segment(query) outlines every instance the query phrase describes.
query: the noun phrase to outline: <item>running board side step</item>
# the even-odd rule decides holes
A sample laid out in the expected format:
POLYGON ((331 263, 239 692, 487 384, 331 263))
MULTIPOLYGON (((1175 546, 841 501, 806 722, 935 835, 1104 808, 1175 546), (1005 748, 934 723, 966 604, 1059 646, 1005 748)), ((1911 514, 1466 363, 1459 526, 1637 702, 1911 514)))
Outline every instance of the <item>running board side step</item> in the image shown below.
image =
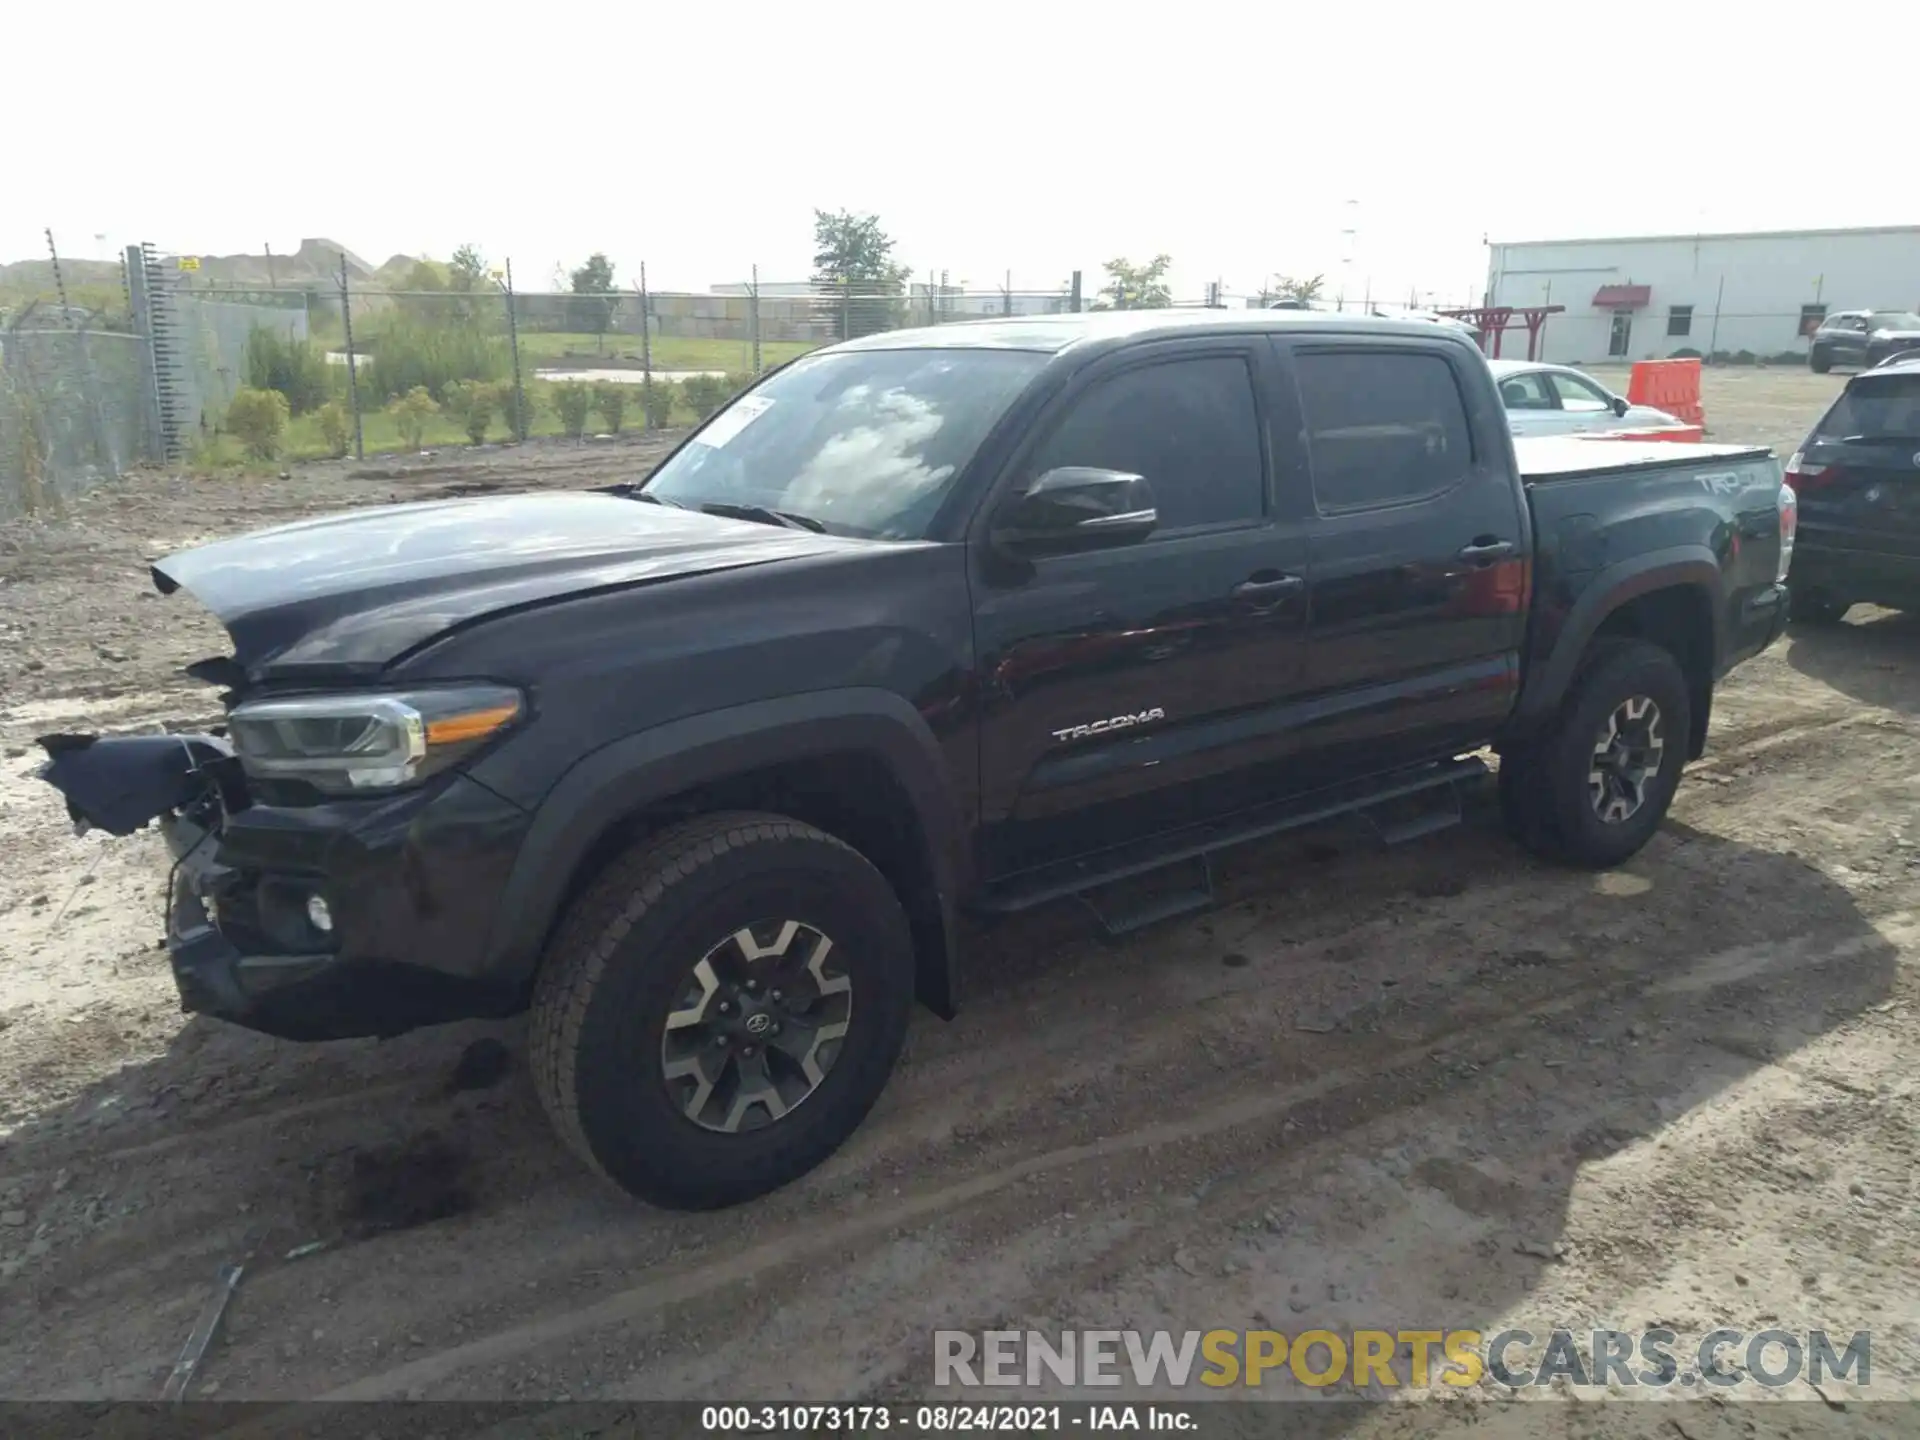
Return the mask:
POLYGON ((1311 793, 1068 862, 1029 871, 988 889, 973 908, 990 915, 1011 915, 1063 898, 1079 897, 1110 935, 1126 933, 1154 921, 1207 907, 1214 897, 1208 856, 1225 849, 1356 812, 1371 821, 1384 843, 1396 844, 1461 823, 1463 811, 1457 785, 1486 777, 1490 769, 1481 757, 1471 756, 1429 764, 1311 793), (1192 861, 1201 865, 1201 884, 1161 895, 1137 907, 1102 906, 1088 897, 1086 892, 1192 861), (1446 790, 1444 808, 1387 824, 1363 812, 1396 800, 1446 790))

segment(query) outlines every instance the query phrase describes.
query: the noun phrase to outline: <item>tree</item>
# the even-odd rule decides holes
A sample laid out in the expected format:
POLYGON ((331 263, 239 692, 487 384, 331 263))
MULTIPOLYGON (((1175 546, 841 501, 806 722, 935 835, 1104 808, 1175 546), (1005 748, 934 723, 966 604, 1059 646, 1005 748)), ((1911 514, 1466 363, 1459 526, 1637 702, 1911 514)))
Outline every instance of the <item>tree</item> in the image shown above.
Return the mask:
POLYGON ((484 288, 487 275, 486 261, 481 252, 472 244, 462 244, 454 253, 447 267, 448 275, 448 288, 463 292, 473 292, 484 288))
POLYGON ((570 325, 575 331, 595 334, 597 348, 603 349, 605 332, 611 327, 619 302, 615 289, 614 266, 602 252, 595 252, 580 266, 570 272, 568 279, 574 299, 569 302, 570 325))
POLYGON ((890 328, 895 299, 901 294, 910 269, 893 261, 894 241, 885 234, 876 215, 857 216, 845 210, 833 213, 815 210, 815 248, 813 281, 823 309, 831 320, 836 338, 845 339, 890 328))
POLYGON ((1325 275, 1317 274, 1305 280, 1275 274, 1271 293, 1275 299, 1309 304, 1320 299, 1324 288, 1325 275))
POLYGON ((1170 256, 1162 252, 1144 265, 1136 265, 1123 257, 1106 262, 1104 268, 1110 278, 1096 307, 1121 310, 1165 308, 1171 305, 1171 295, 1165 276, 1172 263, 1170 256))
POLYGON ((454 318, 465 325, 474 322, 481 312, 481 302, 476 297, 490 289, 486 259, 476 247, 470 244, 462 244, 445 267, 446 288, 460 297, 446 302, 454 318))

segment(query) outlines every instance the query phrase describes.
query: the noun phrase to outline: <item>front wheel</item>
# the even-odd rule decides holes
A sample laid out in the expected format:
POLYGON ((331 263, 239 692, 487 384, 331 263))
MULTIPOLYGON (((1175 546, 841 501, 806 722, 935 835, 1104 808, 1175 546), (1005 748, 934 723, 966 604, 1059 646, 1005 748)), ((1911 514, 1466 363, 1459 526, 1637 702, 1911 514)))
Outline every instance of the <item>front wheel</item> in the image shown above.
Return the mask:
POLYGON ((533 1004, 532 1068, 542 1103, 560 1134, 581 1158, 633 1195, 673 1209, 717 1208, 754 1198, 802 1175, 828 1157, 860 1124, 884 1087, 904 1039, 913 997, 913 952, 907 917, 884 877, 856 851, 809 825, 772 814, 724 813, 690 821, 643 842, 614 863, 570 911, 542 969, 533 1004))
POLYGON ((1818 374, 1825 374, 1830 372, 1833 362, 1830 354, 1826 351, 1816 347, 1810 353, 1809 361, 1812 372, 1818 374))
POLYGON ((1502 758, 1502 807, 1516 839, 1543 856, 1582 867, 1605 868, 1621 863, 1643 848, 1663 820, 1677 787, 1690 732, 1690 701, 1685 676, 1671 653, 1644 640, 1600 641, 1551 728, 1520 753, 1510 775, 1502 758))

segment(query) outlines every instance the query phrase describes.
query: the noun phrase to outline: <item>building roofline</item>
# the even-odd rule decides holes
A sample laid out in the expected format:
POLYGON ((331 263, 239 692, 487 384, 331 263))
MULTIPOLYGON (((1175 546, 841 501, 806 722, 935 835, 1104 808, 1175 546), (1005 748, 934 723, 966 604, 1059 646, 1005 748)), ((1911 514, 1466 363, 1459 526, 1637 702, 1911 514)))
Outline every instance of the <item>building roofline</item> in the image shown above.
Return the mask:
POLYGON ((1667 234, 1623 236, 1602 236, 1564 239, 1489 241, 1489 248, 1540 248, 1544 247, 1689 241, 1757 240, 1887 234, 1908 234, 1920 236, 1920 224, 1797 229, 1735 232, 1694 232, 1667 234))

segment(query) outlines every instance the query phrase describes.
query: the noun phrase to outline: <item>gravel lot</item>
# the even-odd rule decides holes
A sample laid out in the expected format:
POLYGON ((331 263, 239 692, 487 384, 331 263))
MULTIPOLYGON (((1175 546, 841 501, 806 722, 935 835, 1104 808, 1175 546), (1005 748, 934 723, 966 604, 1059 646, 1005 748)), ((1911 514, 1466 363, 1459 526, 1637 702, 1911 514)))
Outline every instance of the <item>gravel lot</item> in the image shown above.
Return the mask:
MULTIPOLYGON (((220 633, 186 598, 153 595, 142 562, 204 538, 343 506, 498 488, 600 484, 645 469, 658 445, 635 441, 453 454, 400 467, 309 466, 281 480, 135 479, 92 496, 59 522, 0 533, 0 1223, 0 1397, 151 1397, 225 1261, 252 1257, 202 1387, 226 1398, 909 1398, 931 1392, 932 1328, 1642 1327, 1873 1330, 1873 1395, 1920 1395, 1914 966, 1920 935, 1920 620, 1862 609, 1839 631, 1795 633, 1722 688, 1709 756, 1691 770, 1665 831, 1624 870, 1594 877, 1539 866, 1505 842, 1483 801, 1464 829, 1384 853, 1359 829, 1337 826, 1230 857, 1217 910, 1105 946, 1066 908, 998 929, 978 941, 961 1019, 918 1018, 896 1080, 863 1130, 827 1167, 759 1204, 702 1217, 640 1209, 580 1172, 550 1136, 520 1070, 522 1026, 463 1026, 386 1041, 295 1047, 180 1014, 157 941, 164 864, 157 836, 74 838, 26 746, 40 732, 190 721, 213 707, 178 665, 222 650, 220 633), (491 1037, 513 1058, 504 1079, 455 1074, 464 1048, 491 1037)), ((1841 380, 1765 370, 1710 374, 1705 401, 1714 437, 1794 445, 1841 380)), ((1680 1435, 1820 1433, 1838 1414, 1800 1385, 1772 1395, 1811 1403, 1692 1406, 1680 1435)), ((1332 1430, 1392 1436, 1472 1423, 1492 1383, 1419 1410, 1342 1408, 1332 1430)), ((1569 1406, 1552 1433, 1643 1433, 1641 1406, 1569 1406)))

